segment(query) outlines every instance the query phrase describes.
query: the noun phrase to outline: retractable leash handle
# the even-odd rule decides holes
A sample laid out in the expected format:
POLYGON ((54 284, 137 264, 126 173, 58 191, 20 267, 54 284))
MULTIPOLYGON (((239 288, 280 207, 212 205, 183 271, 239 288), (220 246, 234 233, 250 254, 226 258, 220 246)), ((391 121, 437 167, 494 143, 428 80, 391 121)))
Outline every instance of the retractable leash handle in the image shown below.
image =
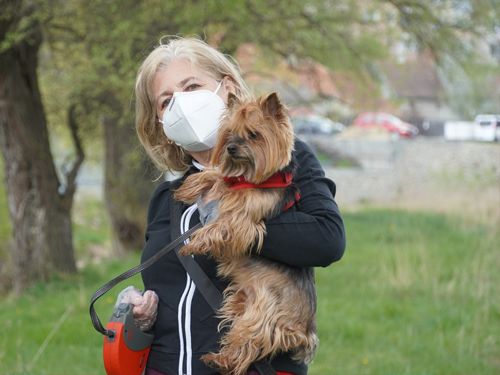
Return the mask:
POLYGON ((136 325, 133 316, 133 304, 122 303, 115 307, 110 320, 104 329, 94 308, 94 303, 103 295, 120 282, 146 269, 167 253, 177 247, 198 229, 202 227, 201 222, 172 242, 145 262, 125 272, 109 282, 99 289, 92 295, 90 303, 90 314, 93 326, 97 331, 106 336, 104 339, 103 356, 105 368, 108 375, 140 375, 143 371, 149 355, 149 351, 154 338, 153 334, 142 332, 136 325))
POLYGON ((133 314, 133 304, 122 303, 115 307, 111 318, 106 327, 106 331, 115 333, 104 338, 103 355, 106 373, 110 375, 141 374, 148 359, 151 345, 154 339, 154 333, 144 333, 136 326, 133 314))

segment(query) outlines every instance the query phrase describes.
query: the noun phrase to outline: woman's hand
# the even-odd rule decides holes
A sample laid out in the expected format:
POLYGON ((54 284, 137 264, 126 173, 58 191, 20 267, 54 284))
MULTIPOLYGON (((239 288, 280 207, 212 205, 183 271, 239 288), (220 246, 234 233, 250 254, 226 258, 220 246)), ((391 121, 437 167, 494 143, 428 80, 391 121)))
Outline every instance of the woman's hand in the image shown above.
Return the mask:
POLYGON ((151 329, 156 320, 158 307, 158 295, 153 291, 149 290, 145 292, 130 286, 120 293, 117 299, 117 304, 124 303, 130 303, 134 305, 133 314, 136 324, 141 331, 145 332, 151 329))

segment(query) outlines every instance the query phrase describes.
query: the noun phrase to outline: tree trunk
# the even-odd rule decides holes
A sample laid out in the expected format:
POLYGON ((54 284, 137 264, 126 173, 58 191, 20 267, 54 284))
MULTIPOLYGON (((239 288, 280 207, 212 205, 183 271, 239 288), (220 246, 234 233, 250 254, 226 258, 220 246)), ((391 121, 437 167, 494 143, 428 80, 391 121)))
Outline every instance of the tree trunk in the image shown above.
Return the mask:
MULTIPOLYGON (((74 189, 68 189, 70 194, 62 197, 59 193, 59 183, 50 149, 46 120, 39 90, 36 70, 38 62, 37 55, 42 38, 40 28, 36 20, 22 40, 0 53, 0 146, 4 160, 5 174, 10 215, 14 234, 13 259, 13 282, 14 292, 18 295, 32 282, 38 280, 46 280, 53 271, 72 273, 76 271, 72 242, 72 229, 70 213, 74 189)), ((0 23, 0 41, 4 40, 10 24, 19 20, 11 19, 0 23)))
POLYGON ((153 169, 151 163, 140 151, 140 144, 133 124, 124 120, 122 106, 112 93, 108 92, 101 98, 110 110, 104 118, 105 154, 105 199, 113 230, 113 242, 115 254, 122 255, 134 250, 142 249, 145 243, 145 232, 147 221, 147 212, 150 198, 156 188, 162 181, 154 181, 153 169))

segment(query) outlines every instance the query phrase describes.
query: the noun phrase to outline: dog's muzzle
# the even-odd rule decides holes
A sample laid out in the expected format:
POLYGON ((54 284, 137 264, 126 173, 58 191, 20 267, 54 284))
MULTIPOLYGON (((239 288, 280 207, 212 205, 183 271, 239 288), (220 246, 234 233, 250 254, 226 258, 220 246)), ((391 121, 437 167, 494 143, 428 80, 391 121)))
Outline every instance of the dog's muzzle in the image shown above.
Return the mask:
POLYGON ((238 149, 238 147, 234 145, 229 145, 228 147, 227 145, 227 150, 230 155, 235 155, 237 153, 238 149))

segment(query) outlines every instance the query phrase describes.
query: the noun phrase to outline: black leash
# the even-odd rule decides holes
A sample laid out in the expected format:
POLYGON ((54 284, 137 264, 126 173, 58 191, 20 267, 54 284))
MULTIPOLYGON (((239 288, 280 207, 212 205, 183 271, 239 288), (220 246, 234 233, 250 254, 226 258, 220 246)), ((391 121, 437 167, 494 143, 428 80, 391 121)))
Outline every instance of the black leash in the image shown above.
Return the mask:
MULTIPOLYGON (((170 204, 171 222, 171 234, 176 240, 167 245, 160 251, 143 263, 123 273, 100 288, 92 295, 90 303, 90 314, 93 326, 100 333, 107 336, 113 336, 113 332, 106 330, 103 326, 94 308, 94 303, 103 295, 119 283, 146 269, 167 253, 174 249, 177 256, 204 298, 216 314, 223 300, 223 296, 212 281, 201 268, 193 257, 182 257, 177 253, 183 246, 185 240, 191 236, 194 232, 202 227, 201 222, 180 236, 180 224, 182 212, 182 203, 173 199, 172 190, 180 186, 181 180, 178 179, 171 182, 170 186, 171 198, 170 204)), ((275 370, 267 359, 262 359, 253 363, 260 375, 277 375, 275 370)))
MULTIPOLYGON (((217 288, 213 282, 201 268, 194 258, 190 256, 183 257, 179 255, 178 250, 182 247, 182 243, 175 252, 180 262, 183 266, 204 298, 214 311, 216 314, 222 304, 223 298, 222 293, 217 288)), ((183 203, 173 199, 173 195, 172 191, 180 187, 181 181, 182 180, 178 179, 171 182, 170 187, 170 216, 171 222, 170 224, 171 238, 176 238, 180 236, 180 226, 183 208, 183 203)))
POLYGON ((140 272, 146 269, 167 253, 181 244, 197 230, 203 226, 200 222, 199 224, 189 230, 172 242, 166 246, 160 251, 143 263, 125 272, 109 282, 99 289, 92 295, 90 303, 90 314, 93 326, 99 332, 104 335, 109 336, 113 333, 108 332, 102 325, 94 308, 94 303, 103 295, 120 282, 127 279, 140 272))

